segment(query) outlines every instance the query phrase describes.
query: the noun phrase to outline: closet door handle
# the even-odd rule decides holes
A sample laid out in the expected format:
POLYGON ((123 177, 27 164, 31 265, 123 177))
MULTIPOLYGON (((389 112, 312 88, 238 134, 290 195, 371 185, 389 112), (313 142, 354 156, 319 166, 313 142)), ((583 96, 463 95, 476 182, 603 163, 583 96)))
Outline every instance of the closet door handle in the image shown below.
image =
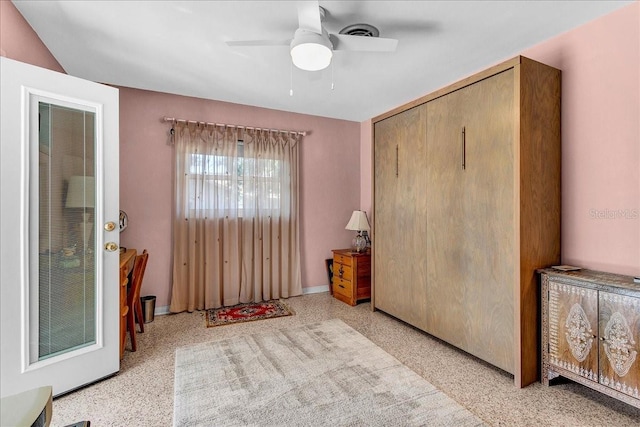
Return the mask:
POLYGON ((396 148, 396 177, 400 176, 399 175, 399 146, 397 143, 396 148))
POLYGON ((462 151, 461 160, 462 170, 465 170, 466 166, 466 130, 464 126, 462 128, 461 136, 462 148, 461 153, 462 151))

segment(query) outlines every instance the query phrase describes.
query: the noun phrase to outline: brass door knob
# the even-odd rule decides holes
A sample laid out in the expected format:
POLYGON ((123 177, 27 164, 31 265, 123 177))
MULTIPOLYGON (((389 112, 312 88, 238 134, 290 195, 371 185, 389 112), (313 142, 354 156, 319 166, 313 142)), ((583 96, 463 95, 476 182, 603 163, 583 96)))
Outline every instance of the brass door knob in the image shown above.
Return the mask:
POLYGON ((105 249, 110 252, 112 252, 118 250, 118 244, 117 244, 114 242, 107 242, 105 245, 105 249))
POLYGON ((105 222, 104 229, 107 231, 111 231, 115 230, 116 226, 115 222, 111 221, 110 221, 106 223, 105 222))

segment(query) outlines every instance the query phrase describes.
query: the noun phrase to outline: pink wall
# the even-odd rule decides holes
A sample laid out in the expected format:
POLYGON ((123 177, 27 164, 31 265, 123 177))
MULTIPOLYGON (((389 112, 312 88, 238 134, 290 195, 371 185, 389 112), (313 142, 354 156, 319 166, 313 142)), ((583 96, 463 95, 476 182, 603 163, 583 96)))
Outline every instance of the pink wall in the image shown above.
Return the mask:
MULTIPOLYGON (((521 54, 562 70, 562 249, 562 262, 588 268, 628 275, 640 275, 640 3, 636 2, 606 16, 525 50, 521 54)), ((363 210, 371 205, 371 173, 367 174, 365 165, 371 165, 371 149, 370 120, 361 123, 361 193, 361 203, 363 210)))
POLYGON ((64 73, 65 71, 43 43, 35 32, 11 2, 7 0, 0 0, 0 56, 4 56, 8 58, 64 73))
POLYGON ((142 291, 143 295, 156 294, 158 307, 168 306, 170 296, 171 260, 172 156, 173 147, 168 144, 170 125, 160 120, 165 116, 178 118, 262 127, 308 131, 301 146, 301 255, 303 288, 328 285, 324 260, 331 257, 331 249, 349 247, 352 237, 352 233, 344 229, 352 211, 360 206, 360 123, 318 117, 128 88, 120 88, 120 176, 121 180, 120 205, 129 217, 129 226, 121 235, 121 246, 149 249, 150 256, 142 291))
POLYGON ((636 2, 615 12, 524 51, 524 55, 562 70, 562 262, 610 272, 640 276, 640 4, 636 2))
POLYGON ((373 164, 372 157, 372 120, 368 120, 361 123, 360 132, 360 157, 361 169, 360 167, 361 185, 360 209, 366 211, 369 218, 370 223, 372 223, 373 210, 372 209, 373 204, 372 197, 372 193, 373 189, 372 184, 372 179, 373 173, 372 168, 373 164))

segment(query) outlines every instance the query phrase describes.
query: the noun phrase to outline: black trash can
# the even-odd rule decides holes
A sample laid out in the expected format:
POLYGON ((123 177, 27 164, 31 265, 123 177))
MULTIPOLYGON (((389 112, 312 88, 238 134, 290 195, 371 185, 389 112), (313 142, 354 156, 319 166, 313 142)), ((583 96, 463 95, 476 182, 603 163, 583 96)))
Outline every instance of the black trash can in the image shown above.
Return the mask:
POLYGON ((144 323, 148 323, 153 322, 155 309, 156 296, 141 296, 141 302, 143 315, 143 319, 144 323))

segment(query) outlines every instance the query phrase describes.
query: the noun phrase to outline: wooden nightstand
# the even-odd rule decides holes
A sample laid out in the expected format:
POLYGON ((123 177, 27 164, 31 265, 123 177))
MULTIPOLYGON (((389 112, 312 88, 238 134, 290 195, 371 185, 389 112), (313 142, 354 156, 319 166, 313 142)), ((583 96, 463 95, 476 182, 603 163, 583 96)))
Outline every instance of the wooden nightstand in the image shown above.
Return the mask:
POLYGON ((359 253, 353 252, 349 249, 340 249, 338 250, 333 250, 333 275, 332 284, 334 297, 350 305, 355 306, 359 300, 367 299, 371 298, 371 257, 369 252, 359 253))

